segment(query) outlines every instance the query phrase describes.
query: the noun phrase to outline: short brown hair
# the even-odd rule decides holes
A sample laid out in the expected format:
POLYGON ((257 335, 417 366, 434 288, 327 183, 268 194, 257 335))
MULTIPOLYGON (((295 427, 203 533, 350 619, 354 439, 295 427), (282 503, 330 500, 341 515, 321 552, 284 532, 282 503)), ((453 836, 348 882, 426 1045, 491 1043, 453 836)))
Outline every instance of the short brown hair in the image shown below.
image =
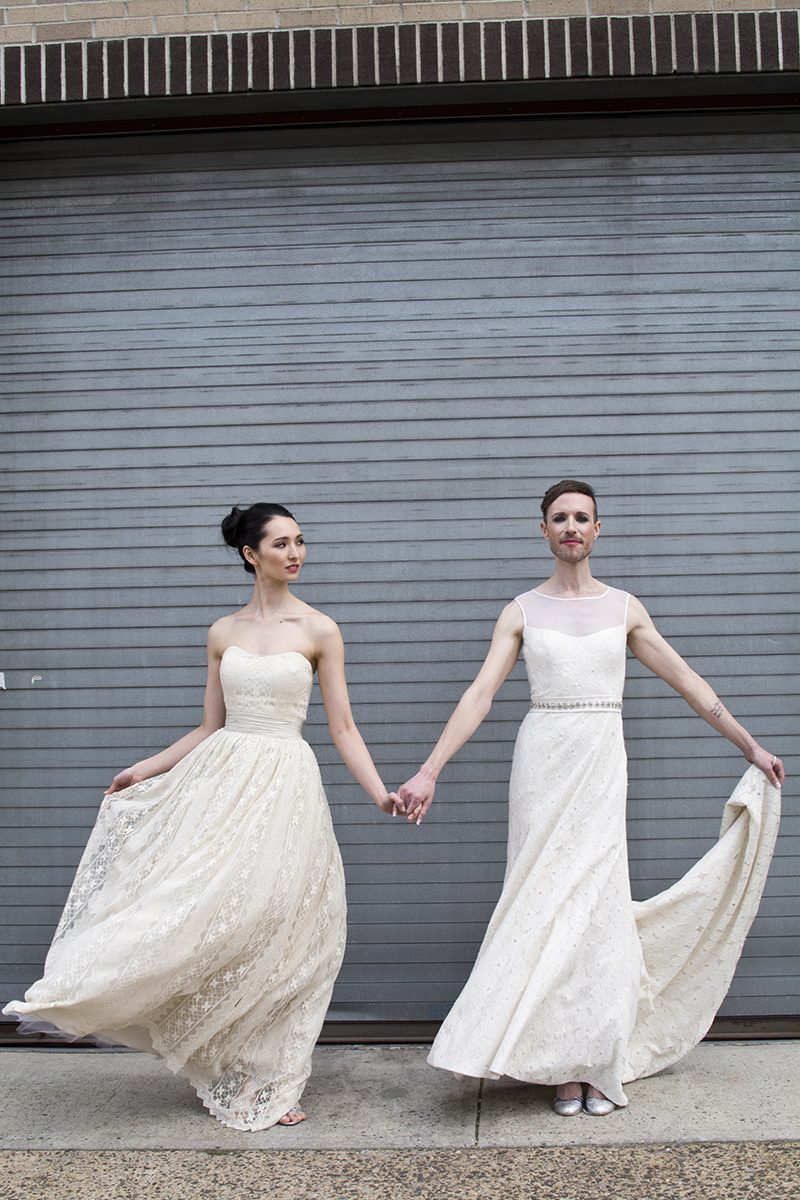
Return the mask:
POLYGON ((597 503, 594 489, 587 483, 572 479, 566 479, 554 484, 546 490, 541 502, 541 511, 546 522, 548 509, 560 496, 566 493, 577 493, 586 495, 593 501, 595 514, 595 522, 597 518, 597 503))

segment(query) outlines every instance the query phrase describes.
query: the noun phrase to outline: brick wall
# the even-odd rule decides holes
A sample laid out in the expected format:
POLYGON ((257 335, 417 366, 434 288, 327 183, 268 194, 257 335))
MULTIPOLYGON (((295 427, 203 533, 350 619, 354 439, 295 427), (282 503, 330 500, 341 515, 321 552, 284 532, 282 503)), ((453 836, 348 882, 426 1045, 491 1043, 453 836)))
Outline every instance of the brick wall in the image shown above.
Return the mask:
POLYGON ((6 107, 143 98, 238 95, 421 84, 520 81, 642 79, 708 76, 794 76, 800 69, 800 15, 797 10, 754 12, 690 13, 601 17, 533 18, 523 21, 429 23, 140 37, 0 47, 0 102, 6 107))
POLYGON ((87 101, 280 93, 422 85, 565 80, 600 80, 762 75, 765 88, 792 89, 791 77, 800 70, 800 11, 778 0, 743 0, 670 0, 472 0, 331 7, 320 0, 83 0, 75 3, 6 3, 0 43, 0 106, 4 110, 87 101), (247 10, 219 12, 220 3, 247 5, 247 10))
POLYGON ((21 44, 148 37, 154 35, 226 33, 236 31, 326 27, 358 27, 366 25, 393 25, 397 23, 519 20, 530 17, 588 17, 669 13, 789 10, 797 7, 796 0, 417 0, 411 3, 370 0, 361 4, 335 4, 328 0, 77 0, 59 4, 49 0, 7 0, 1 10, 0 43, 21 44))

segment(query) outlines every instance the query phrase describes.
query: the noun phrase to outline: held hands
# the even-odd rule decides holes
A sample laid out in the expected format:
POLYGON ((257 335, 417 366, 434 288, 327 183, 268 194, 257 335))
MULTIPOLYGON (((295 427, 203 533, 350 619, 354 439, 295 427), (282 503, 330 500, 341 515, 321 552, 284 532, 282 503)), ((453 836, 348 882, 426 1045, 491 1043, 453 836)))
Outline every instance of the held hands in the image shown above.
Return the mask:
POLYGON ((389 792, 379 799, 374 800, 380 810, 388 815, 395 816, 399 814, 405 814, 405 807, 399 795, 395 792, 389 792))
POLYGON ((408 821, 413 821, 418 827, 430 808, 435 793, 436 781, 428 772, 421 770, 412 778, 399 788, 400 799, 404 804, 404 812, 408 821))

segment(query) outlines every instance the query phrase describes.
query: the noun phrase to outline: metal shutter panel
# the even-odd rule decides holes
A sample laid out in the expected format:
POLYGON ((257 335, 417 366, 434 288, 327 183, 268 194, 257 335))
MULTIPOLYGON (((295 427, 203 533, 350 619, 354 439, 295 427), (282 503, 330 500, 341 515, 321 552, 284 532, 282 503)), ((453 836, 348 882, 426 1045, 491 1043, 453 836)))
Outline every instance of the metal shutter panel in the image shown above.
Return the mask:
MULTIPOLYGON (((604 530, 593 564, 597 576, 641 595, 667 637, 712 682, 750 729, 787 757, 796 748, 797 362, 799 137, 794 117, 760 118, 512 123, 134 137, 6 146, 2 198, 7 276, 4 443, 11 516, 4 546, 8 577, 3 807, 4 1001, 36 978, 103 788, 114 771, 170 742, 199 719, 206 625, 248 598, 246 577, 217 542, 217 523, 231 503, 267 499, 290 505, 309 536, 310 556, 298 594, 342 623, 355 715, 388 783, 413 772, 481 659, 501 605, 550 571, 537 528, 539 495, 552 480, 574 474, 598 485, 604 530)), ((379 817, 336 759, 315 702, 307 734, 318 751, 347 867, 351 937, 331 1016, 422 1018, 443 1016, 470 968, 503 876, 508 765, 527 690, 518 667, 482 729, 444 774, 434 815, 422 831, 379 817)), ((637 898, 667 886, 709 846, 742 760, 661 683, 632 665, 627 693, 631 874, 637 898)), ((797 1012, 797 811, 789 805, 766 896, 723 1013, 751 1016, 797 1012)))

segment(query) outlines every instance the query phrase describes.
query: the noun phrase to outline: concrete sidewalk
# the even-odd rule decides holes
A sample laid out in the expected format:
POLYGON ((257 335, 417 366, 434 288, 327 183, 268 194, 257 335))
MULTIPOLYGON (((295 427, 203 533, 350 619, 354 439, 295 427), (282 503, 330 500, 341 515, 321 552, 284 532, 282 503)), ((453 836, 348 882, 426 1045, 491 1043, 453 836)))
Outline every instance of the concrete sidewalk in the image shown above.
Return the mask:
POLYGON ((207 1114, 184 1079, 172 1077, 158 1058, 127 1052, 13 1049, 0 1052, 3 1121, 0 1130, 0 1197, 27 1200, 103 1197, 270 1196, 274 1200, 353 1200, 402 1197, 548 1197, 552 1200, 608 1196, 611 1200, 712 1197, 724 1200, 759 1200, 800 1195, 800 1157, 790 1143, 800 1138, 800 1043, 703 1043, 676 1067, 627 1088, 631 1106, 606 1118, 559 1118, 549 1108, 549 1090, 503 1081, 458 1080, 425 1064, 426 1047, 319 1047, 304 1102, 310 1120, 299 1126, 248 1134, 226 1129, 207 1114))
POLYGON ((740 1141, 776 1141, 800 1139, 800 1042, 703 1043, 673 1069, 628 1086, 629 1107, 604 1118, 560 1118, 549 1109, 550 1090, 507 1081, 461 1080, 426 1065, 426 1046, 319 1046, 314 1055, 314 1071, 302 1100, 310 1119, 299 1126, 245 1134, 226 1128, 206 1113, 187 1081, 171 1075, 159 1059, 139 1053, 66 1050, 7 1050, 0 1052, 2 1120, 0 1149, 193 1149, 216 1150, 518 1147, 740 1141))

